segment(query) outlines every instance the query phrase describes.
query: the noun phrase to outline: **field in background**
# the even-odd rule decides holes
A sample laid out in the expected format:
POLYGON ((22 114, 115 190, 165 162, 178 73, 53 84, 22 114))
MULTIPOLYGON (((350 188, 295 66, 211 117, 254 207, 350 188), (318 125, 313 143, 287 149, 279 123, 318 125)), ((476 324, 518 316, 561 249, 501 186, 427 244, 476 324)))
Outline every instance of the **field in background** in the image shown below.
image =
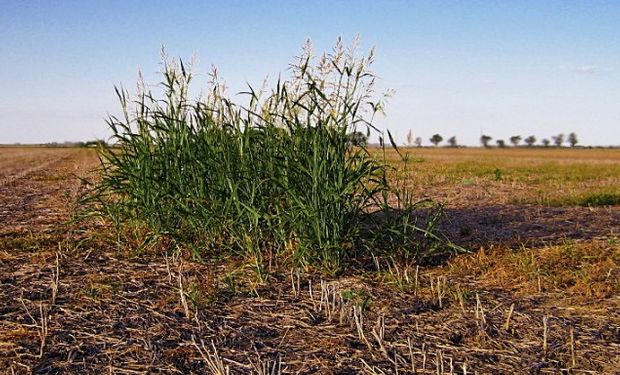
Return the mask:
POLYGON ((124 373, 222 373, 227 365, 236 374, 270 368, 286 373, 380 374, 413 373, 614 373, 620 366, 620 205, 620 150, 580 149, 402 149, 411 153, 409 172, 399 171, 420 196, 445 203, 445 213, 439 227, 452 241, 473 251, 433 265, 399 264, 388 258, 352 269, 339 278, 325 279, 316 274, 288 273, 271 264, 263 280, 258 280, 250 267, 237 259, 225 259, 209 264, 142 247, 137 233, 134 246, 115 246, 109 239, 113 229, 107 223, 69 224, 77 195, 84 189, 80 180, 98 162, 93 149, 0 148, 0 301, 0 370, 10 373, 93 373, 97 372, 124 373))
MULTIPOLYGON (((554 206, 588 205, 588 198, 604 195, 613 197, 615 204, 620 204, 620 149, 571 149, 509 148, 503 149, 457 148, 404 148, 400 151, 409 153, 413 171, 410 180, 418 190, 420 195, 438 199, 449 205, 471 204, 472 200, 484 203, 519 203, 554 206)), ((392 150, 389 158, 395 162, 399 156, 392 150)))

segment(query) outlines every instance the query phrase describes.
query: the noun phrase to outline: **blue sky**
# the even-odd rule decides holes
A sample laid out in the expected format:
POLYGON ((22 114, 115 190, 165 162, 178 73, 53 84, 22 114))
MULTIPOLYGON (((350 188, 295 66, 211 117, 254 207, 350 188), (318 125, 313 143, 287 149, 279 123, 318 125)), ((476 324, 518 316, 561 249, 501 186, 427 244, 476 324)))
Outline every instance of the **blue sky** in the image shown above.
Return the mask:
POLYGON ((0 1, 0 143, 86 140, 106 136, 105 115, 118 111, 113 86, 121 83, 132 90, 139 67, 149 82, 156 82, 160 47, 165 44, 170 55, 187 58, 195 52, 200 61, 198 71, 206 74, 213 63, 234 92, 243 88, 246 81, 258 86, 266 75, 284 74, 306 38, 312 38, 317 52, 329 50, 340 34, 348 41, 359 33, 364 49, 377 46, 376 72, 381 78, 380 87, 396 89, 396 95, 387 106, 387 116, 376 121, 379 126, 391 129, 402 143, 409 129, 428 144, 428 138, 436 132, 447 138, 454 135, 462 144, 477 145, 481 132, 503 140, 512 135, 534 135, 539 139, 575 130, 583 144, 620 145, 620 1, 255 1, 0 1))

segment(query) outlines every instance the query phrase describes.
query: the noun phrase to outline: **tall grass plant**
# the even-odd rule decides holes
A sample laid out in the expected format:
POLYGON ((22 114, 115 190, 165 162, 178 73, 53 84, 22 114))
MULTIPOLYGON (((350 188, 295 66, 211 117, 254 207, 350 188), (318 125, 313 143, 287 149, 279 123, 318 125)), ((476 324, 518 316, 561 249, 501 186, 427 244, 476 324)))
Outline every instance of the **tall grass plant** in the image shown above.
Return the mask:
POLYGON ((189 91, 194 75, 192 66, 164 57, 162 65, 163 97, 156 95, 140 80, 138 94, 133 98, 122 88, 115 89, 122 109, 122 116, 110 116, 108 124, 113 133, 110 146, 101 149, 101 180, 91 197, 98 202, 98 212, 111 216, 120 230, 130 223, 144 225, 152 234, 169 236, 178 242, 188 244, 202 257, 233 253, 248 255, 260 263, 267 254, 287 259, 299 266, 316 266, 335 273, 345 260, 359 255, 361 251, 389 247, 388 251, 405 251, 409 256, 420 257, 421 249, 413 234, 417 231, 426 237, 429 233, 416 227, 413 218, 413 197, 400 186, 391 185, 387 175, 391 167, 384 158, 373 156, 366 147, 352 144, 348 135, 357 131, 379 134, 382 148, 386 147, 381 132, 372 125, 373 119, 383 108, 384 96, 377 98, 373 73, 374 51, 359 57, 357 43, 347 47, 340 39, 331 53, 316 57, 309 41, 290 68, 291 78, 278 80, 273 89, 257 91, 250 87, 243 94, 244 104, 237 104, 226 94, 225 87, 213 70, 206 96, 190 100, 189 91))

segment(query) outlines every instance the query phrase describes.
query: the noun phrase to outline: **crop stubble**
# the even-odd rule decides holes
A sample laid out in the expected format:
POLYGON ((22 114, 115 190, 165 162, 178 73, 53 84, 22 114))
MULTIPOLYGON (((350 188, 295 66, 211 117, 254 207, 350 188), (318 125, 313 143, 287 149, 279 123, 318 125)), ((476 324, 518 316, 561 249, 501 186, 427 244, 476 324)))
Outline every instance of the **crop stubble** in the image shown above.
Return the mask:
POLYGON ((612 373, 620 366, 620 318, 619 311, 620 253, 617 235, 620 224, 619 207, 549 207, 535 203, 528 189, 510 195, 517 183, 527 187, 517 167, 535 168, 551 159, 559 164, 609 164, 612 169, 609 179, 617 182, 618 152, 602 153, 588 160, 587 150, 565 152, 542 150, 525 155, 525 151, 501 162, 502 179, 496 181, 488 166, 488 150, 417 150, 422 161, 413 168, 429 178, 417 178, 420 194, 447 202, 442 227, 454 241, 479 251, 434 265, 415 266, 390 263, 389 259, 377 260, 374 271, 351 270, 339 278, 321 281, 320 275, 288 274, 274 270, 265 284, 255 284, 235 259, 205 265, 185 257, 164 256, 153 250, 140 255, 120 250, 94 235, 110 230, 104 223, 91 223, 87 228, 64 223, 71 217, 71 206, 81 187, 79 178, 97 163, 92 149, 0 149, 0 235, 0 368, 7 373, 148 373, 210 373, 208 362, 220 361, 235 373, 247 373, 254 367, 277 365, 286 373, 413 373, 412 363, 418 373, 468 373, 556 373, 560 371, 612 373), (481 164, 478 175, 438 177, 437 170, 467 160, 481 164), (361 323, 352 306, 363 307, 361 323), (179 286, 188 304, 186 311, 180 298, 179 286))

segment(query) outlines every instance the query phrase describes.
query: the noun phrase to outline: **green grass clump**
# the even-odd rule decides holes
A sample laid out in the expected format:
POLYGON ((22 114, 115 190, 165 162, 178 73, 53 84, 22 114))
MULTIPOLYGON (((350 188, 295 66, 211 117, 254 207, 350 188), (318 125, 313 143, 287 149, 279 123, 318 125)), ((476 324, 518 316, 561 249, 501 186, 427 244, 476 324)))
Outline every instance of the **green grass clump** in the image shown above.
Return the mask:
POLYGON ((610 191, 612 189, 603 189, 602 191, 582 192, 566 196, 554 197, 548 197, 541 194, 541 197, 537 200, 541 204, 552 207, 568 207, 572 206, 595 207, 603 207, 620 205, 620 194, 610 191))
POLYGON ((584 197, 579 200, 579 205, 591 207, 608 206, 620 205, 620 194, 606 193, 594 193, 584 197))
MULTIPOLYGON (((158 97, 142 83, 137 98, 132 100, 124 89, 116 89, 124 115, 110 118, 108 123, 113 132, 112 147, 103 147, 100 152, 102 179, 92 197, 99 202, 98 211, 111 217, 119 230, 131 223, 146 225, 154 234, 170 236, 179 242, 191 245, 201 257, 229 252, 250 255, 259 265, 267 254, 287 257, 302 265, 316 265, 332 271, 338 270, 342 260, 359 254, 359 249, 379 248, 387 235, 409 251, 414 247, 412 233, 416 233, 410 195, 398 193, 398 215, 375 215, 375 211, 388 211, 388 198, 396 192, 386 177, 390 167, 385 160, 372 156, 366 148, 351 145, 348 135, 363 128, 368 134, 379 131, 372 126, 372 119, 382 108, 382 101, 374 99, 374 76, 370 70, 374 53, 358 58, 354 48, 347 48, 339 41, 333 52, 315 59, 308 43, 297 63, 291 66, 292 79, 278 81, 275 88, 267 92, 257 92, 251 86, 244 94, 247 99, 244 105, 235 104, 214 72, 206 96, 190 101, 188 93, 193 74, 183 63, 165 58, 163 64, 163 98, 158 97)), ((426 239, 434 236, 427 231, 418 230, 426 239)), ((417 247, 414 256, 422 255, 417 247)))

